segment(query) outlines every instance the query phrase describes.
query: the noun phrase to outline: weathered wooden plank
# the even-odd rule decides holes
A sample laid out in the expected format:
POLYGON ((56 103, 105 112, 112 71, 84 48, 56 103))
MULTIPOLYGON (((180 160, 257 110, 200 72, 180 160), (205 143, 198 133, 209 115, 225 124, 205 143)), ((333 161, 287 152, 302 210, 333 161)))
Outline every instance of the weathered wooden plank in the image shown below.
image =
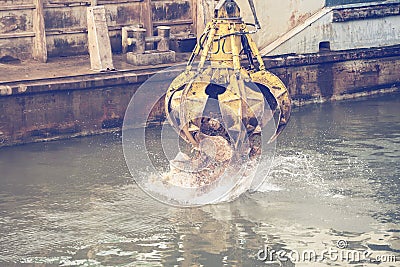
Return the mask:
POLYGON ((107 24, 106 19, 106 12, 104 6, 97 6, 95 7, 88 7, 87 10, 88 37, 89 43, 88 45, 89 49, 91 65, 91 69, 97 71, 114 70, 111 47, 107 24))
POLYGON ((197 33, 198 37, 202 34, 205 28, 205 25, 214 17, 215 1, 213 0, 198 0, 197 3, 197 14, 198 12, 197 21, 197 33))
POLYGON ((0 0, 0 8, 1 10, 2 6, 7 6, 16 5, 14 6, 21 5, 25 5, 32 4, 32 0, 0 0))
POLYGON ((198 15, 197 2, 199 0, 192 0, 191 4, 192 8, 192 26, 191 31, 193 34, 197 34, 197 23, 198 25, 197 19, 198 15))
POLYGON ((0 39, 4 39, 19 38, 31 37, 35 37, 35 33, 33 32, 16 32, 14 33, 10 33, 0 34, 0 39))
POLYGON ((187 20, 177 20, 165 22, 154 22, 153 25, 155 27, 159 26, 163 26, 168 25, 168 26, 177 25, 193 25, 193 20, 189 19, 187 20))
POLYGON ((35 5, 31 4, 25 4, 23 5, 6 5, 4 6, 0 5, 0 11, 4 11, 19 10, 30 10, 35 9, 35 5))
POLYGON ((142 4, 141 5, 141 12, 140 16, 141 20, 141 23, 143 23, 146 30, 147 30, 146 34, 148 35, 146 36, 153 36, 153 24, 152 15, 151 0, 144 0, 142 4))

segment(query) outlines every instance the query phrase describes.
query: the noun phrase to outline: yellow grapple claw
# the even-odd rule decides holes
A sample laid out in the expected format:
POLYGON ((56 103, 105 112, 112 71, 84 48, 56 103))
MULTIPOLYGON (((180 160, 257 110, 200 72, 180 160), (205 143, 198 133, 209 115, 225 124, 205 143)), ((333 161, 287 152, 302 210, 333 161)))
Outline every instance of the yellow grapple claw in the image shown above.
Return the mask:
POLYGON ((291 111, 291 102, 287 88, 277 76, 266 70, 265 66, 259 51, 251 36, 255 31, 250 31, 247 25, 240 16, 240 8, 234 0, 220 0, 215 11, 215 18, 208 24, 187 65, 187 69, 174 80, 167 91, 165 105, 167 117, 170 123, 184 140, 192 144, 193 148, 199 148, 201 136, 222 136, 238 151, 242 151, 241 146, 254 135, 260 134, 264 126, 273 118, 273 114, 279 110, 280 114, 275 134, 270 138, 270 142, 274 141, 280 134, 286 126, 289 120, 291 111), (242 61, 246 56, 250 66, 245 68, 241 65, 242 61), (200 61, 197 66, 193 65, 196 56, 200 56, 200 61))

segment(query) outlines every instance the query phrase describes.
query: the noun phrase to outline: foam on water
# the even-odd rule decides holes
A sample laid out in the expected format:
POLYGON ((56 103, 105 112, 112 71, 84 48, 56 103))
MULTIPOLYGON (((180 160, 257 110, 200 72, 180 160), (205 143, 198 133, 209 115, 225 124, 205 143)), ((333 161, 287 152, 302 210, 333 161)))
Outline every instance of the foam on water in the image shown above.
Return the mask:
MULTIPOLYGON (((176 195, 179 191, 181 204, 185 205, 184 200, 188 200, 187 204, 197 204, 194 202, 189 202, 197 198, 205 197, 204 201, 200 202, 196 205, 209 204, 215 204, 223 202, 231 202, 247 191, 251 189, 254 175, 257 170, 257 161, 250 161, 246 163, 226 165, 225 172, 214 182, 210 185, 194 187, 184 186, 189 184, 193 184, 198 175, 187 171, 154 173, 150 174, 150 177, 144 185, 145 192, 151 192, 155 194, 163 195, 167 198, 166 203, 173 203, 174 199, 178 199, 176 195), (175 186, 177 185, 184 185, 183 186, 175 186), (207 197, 209 193, 210 198, 207 197), (169 184, 169 186, 164 184, 169 184)), ((141 175, 149 175, 149 173, 144 173, 141 175)))

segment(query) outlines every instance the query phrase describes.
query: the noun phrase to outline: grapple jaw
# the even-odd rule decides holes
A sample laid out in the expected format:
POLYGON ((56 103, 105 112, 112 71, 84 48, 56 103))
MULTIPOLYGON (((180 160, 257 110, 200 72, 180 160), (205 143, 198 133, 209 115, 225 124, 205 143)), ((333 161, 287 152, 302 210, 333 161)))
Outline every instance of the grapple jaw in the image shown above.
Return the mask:
POLYGON ((280 113, 277 124, 277 128, 275 134, 270 138, 270 142, 275 141, 286 127, 290 119, 291 113, 291 101, 288 90, 282 81, 275 75, 270 72, 266 71, 261 71, 251 74, 252 81, 259 87, 274 113, 279 110, 280 113))
POLYGON ((223 136, 237 151, 253 134, 260 134, 262 130, 278 111, 280 113, 275 133, 270 139, 270 143, 277 138, 286 126, 290 118, 291 102, 287 89, 278 77, 267 71, 260 71, 249 74, 243 69, 239 75, 232 69, 222 68, 218 69, 210 67, 201 73, 191 72, 186 72, 177 77, 171 85, 166 97, 166 110, 169 121, 183 138, 197 149, 202 140, 200 137, 205 135, 214 136, 223 136))

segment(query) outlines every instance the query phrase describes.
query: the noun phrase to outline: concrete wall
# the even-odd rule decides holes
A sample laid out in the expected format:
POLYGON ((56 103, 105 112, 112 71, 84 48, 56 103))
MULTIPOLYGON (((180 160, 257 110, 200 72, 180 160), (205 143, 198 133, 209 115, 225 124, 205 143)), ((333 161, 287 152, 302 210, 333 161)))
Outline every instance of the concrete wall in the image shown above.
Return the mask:
MULTIPOLYGON (((99 0, 97 4, 106 6, 107 14, 107 21, 113 50, 117 52, 121 51, 121 27, 128 25, 144 24, 146 28, 152 28, 161 25, 167 25, 172 26, 172 33, 188 32, 193 30, 193 4, 194 0, 151 0, 150 8, 145 8, 146 0, 99 0)), ((57 0, 44 0, 44 17, 47 40, 47 48, 49 56, 66 56, 87 53, 87 34, 86 9, 90 4, 90 0, 71 0, 67 1, 57 0)), ((36 7, 33 0, 0 0, 0 58, 7 56, 23 59, 32 58, 32 45, 35 34, 33 27, 33 14, 36 7)))
POLYGON ((390 46, 400 44, 400 3, 388 5, 356 6, 345 8, 325 8, 319 12, 320 16, 315 16, 315 19, 311 18, 305 25, 301 25, 262 50, 262 55, 277 55, 294 53, 298 54, 315 53, 319 51, 321 42, 329 42, 330 49, 334 51, 364 48, 390 46))

